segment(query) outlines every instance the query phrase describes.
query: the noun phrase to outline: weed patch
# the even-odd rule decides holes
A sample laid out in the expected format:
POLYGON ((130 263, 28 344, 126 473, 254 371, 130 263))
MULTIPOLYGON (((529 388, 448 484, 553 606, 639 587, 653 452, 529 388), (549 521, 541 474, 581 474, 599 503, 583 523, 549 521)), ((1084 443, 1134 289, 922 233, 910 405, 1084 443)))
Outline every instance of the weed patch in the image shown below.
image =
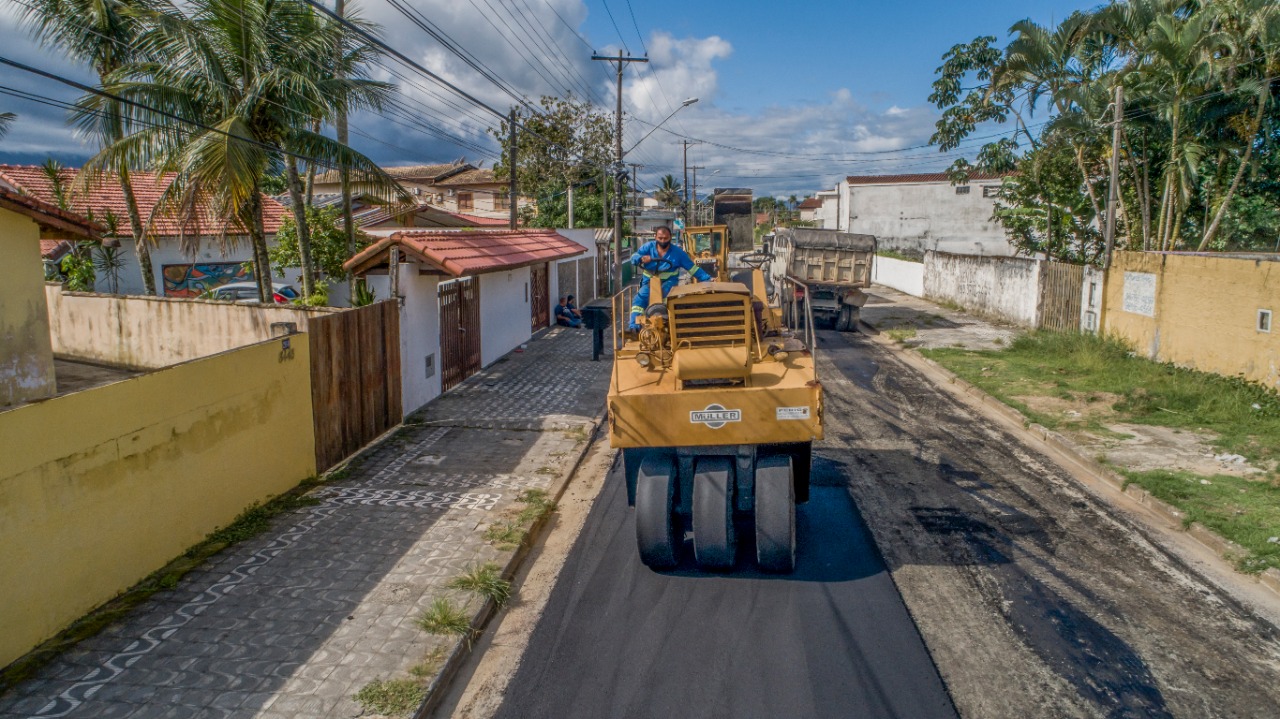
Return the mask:
POLYGON ((917 336, 917 330, 913 328, 894 328, 885 331, 885 334, 897 343, 902 344, 909 340, 917 336))
POLYGON ((393 679, 391 680, 374 680, 360 689, 352 698, 368 712, 391 716, 407 716, 417 709, 425 697, 426 689, 418 679, 393 679))
POLYGON ((1198 522, 1248 550, 1249 555, 1238 559, 1237 568, 1243 572, 1256 573, 1270 567, 1280 568, 1280 486, 1273 482, 1222 475, 1204 477, 1185 472, 1159 471, 1139 472, 1120 470, 1127 480, 1140 486, 1156 497, 1186 512, 1188 522, 1198 522))
POLYGON ((498 520, 488 526, 484 534, 484 540, 502 550, 514 549, 524 541, 525 531, 519 523, 507 520, 498 520))
POLYGON ((471 633, 471 617, 461 608, 445 597, 437 597, 429 608, 417 620, 418 627, 432 634, 447 636, 461 636, 469 638, 471 633))
POLYGON ((463 574, 450 581, 448 585, 451 588, 469 591, 495 603, 499 607, 503 606, 509 600, 511 593, 511 583, 502 578, 500 567, 492 563, 488 563, 473 567, 463 574))
POLYGON ((916 263, 923 263, 923 258, 916 257, 893 250, 886 249, 876 251, 876 256, 916 263))

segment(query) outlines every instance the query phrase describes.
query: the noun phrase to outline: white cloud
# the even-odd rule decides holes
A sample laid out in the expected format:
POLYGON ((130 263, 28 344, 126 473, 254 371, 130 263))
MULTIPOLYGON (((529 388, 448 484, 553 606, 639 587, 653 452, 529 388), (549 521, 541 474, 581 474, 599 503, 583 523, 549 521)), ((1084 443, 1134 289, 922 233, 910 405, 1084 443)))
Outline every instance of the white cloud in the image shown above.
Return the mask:
MULTIPOLYGON (((700 102, 683 110, 626 159, 645 164, 640 185, 651 188, 662 174, 681 175, 682 151, 675 133, 738 149, 703 144, 690 147, 690 163, 720 170, 707 181, 711 168, 699 173, 699 186, 750 186, 760 194, 802 194, 828 188, 844 175, 940 169, 948 163, 926 150, 912 150, 900 156, 869 154, 914 147, 928 140, 936 114, 929 108, 874 108, 849 89, 841 86, 815 102, 742 111, 725 109, 744 101, 723 96, 718 71, 735 56, 731 40, 720 36, 678 37, 659 28, 646 39, 651 63, 627 66, 624 102, 628 118, 625 135, 627 148, 644 135, 687 97, 699 97, 700 102)), ((593 48, 606 55, 611 47, 584 41, 569 27, 580 28, 589 11, 583 0, 531 0, 509 3, 498 0, 408 0, 410 4, 521 96, 534 100, 545 94, 587 96, 611 114, 614 103, 614 73, 607 63, 590 60, 593 48)), ((377 76, 400 84, 409 118, 362 114, 352 119, 352 128, 375 139, 353 134, 354 145, 386 165, 450 160, 460 156, 491 161, 497 144, 484 131, 498 119, 390 60, 386 64, 411 81, 407 83, 380 69, 377 76), (442 140, 413 125, 422 122, 487 152, 442 140)), ((503 114, 516 101, 384 1, 364 4, 363 16, 382 25, 384 41, 503 114)), ((0 154, 52 152, 72 161, 92 153, 64 126, 64 112, 0 96, 0 110, 18 110, 21 119, 0 149, 0 154)), ((16 27, 10 7, 0 8, 0 41, 12 56, 50 70, 88 80, 86 69, 66 62, 56 52, 38 48, 16 27)), ((73 100, 75 90, 64 91, 6 69, 1 84, 73 100)))

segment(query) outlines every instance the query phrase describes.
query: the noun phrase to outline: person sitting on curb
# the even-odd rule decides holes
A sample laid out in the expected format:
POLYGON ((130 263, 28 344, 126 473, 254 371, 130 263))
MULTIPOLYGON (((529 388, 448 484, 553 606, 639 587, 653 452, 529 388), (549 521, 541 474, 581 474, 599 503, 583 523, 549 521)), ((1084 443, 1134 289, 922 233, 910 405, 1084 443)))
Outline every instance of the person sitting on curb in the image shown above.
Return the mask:
POLYGON ((566 297, 562 296, 554 310, 555 321, 559 325, 575 328, 582 327, 582 321, 580 317, 576 316, 568 304, 566 297))
POLYGON ((642 270, 642 278, 631 308, 629 331, 639 332, 638 318, 643 314, 649 303, 649 278, 656 275, 661 281, 662 300, 678 284, 680 270, 688 271, 698 282, 708 282, 713 279, 705 270, 696 266, 692 258, 681 247, 671 244, 672 232, 667 226, 656 228, 655 239, 641 246, 631 258, 631 262, 642 270))
POLYGON ((583 318, 582 312, 576 306, 575 299, 575 295, 569 294, 567 298, 566 306, 573 315, 579 319, 583 318))

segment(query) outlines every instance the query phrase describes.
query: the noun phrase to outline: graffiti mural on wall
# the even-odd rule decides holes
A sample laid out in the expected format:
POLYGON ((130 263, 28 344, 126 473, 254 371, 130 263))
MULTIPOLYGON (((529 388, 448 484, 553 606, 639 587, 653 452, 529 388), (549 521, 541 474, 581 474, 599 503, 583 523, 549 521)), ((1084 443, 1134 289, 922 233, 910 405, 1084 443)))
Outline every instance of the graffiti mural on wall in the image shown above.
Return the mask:
POLYGON ((233 282, 249 282, 254 281, 253 269, 237 261, 227 263, 213 263, 165 265, 162 272, 164 285, 164 295, 174 297, 197 297, 209 290, 233 282))

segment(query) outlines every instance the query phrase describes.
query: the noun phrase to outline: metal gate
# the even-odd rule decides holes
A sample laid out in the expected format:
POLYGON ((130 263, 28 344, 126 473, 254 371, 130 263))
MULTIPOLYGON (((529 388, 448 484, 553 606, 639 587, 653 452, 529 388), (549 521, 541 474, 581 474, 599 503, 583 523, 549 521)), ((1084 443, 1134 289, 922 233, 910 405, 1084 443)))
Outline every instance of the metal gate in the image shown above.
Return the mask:
POLYGON ((440 319, 441 371, 442 392, 447 391, 481 369, 481 342, 479 285, 475 279, 469 277, 441 284, 438 291, 440 319))
POLYGON ((1083 291, 1084 266, 1050 261, 1041 264, 1040 293, 1038 305, 1038 327, 1052 330, 1076 332, 1080 330, 1082 297, 1083 291))
POLYGON ((549 326, 550 319, 549 273, 548 264, 534 265, 531 269, 530 291, 531 309, 531 331, 536 332, 549 326))

